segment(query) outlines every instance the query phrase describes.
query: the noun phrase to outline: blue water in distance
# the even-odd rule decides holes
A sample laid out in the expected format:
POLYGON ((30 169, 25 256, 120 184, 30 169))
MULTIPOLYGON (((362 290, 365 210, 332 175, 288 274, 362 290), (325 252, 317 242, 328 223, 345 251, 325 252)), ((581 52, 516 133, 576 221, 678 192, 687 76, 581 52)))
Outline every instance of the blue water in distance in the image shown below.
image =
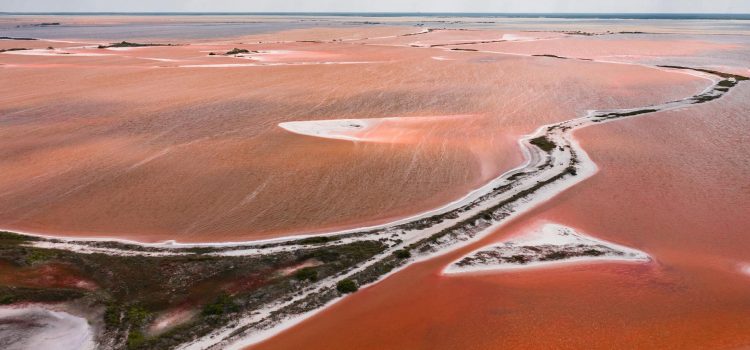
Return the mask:
POLYGON ((177 15, 184 16, 333 16, 356 17, 460 17, 499 18, 558 18, 581 19, 673 19, 677 20, 692 19, 710 19, 725 20, 729 19, 742 20, 750 20, 750 13, 739 14, 727 13, 414 13, 382 12, 359 13, 355 12, 232 12, 32 12, 19 12, 13 13, 0 11, 0 15, 65 15, 100 16, 119 15, 150 16, 173 16, 177 15))
MULTIPOLYGON (((347 26, 367 24, 378 25, 421 25, 428 22, 439 22, 442 27, 476 27, 501 22, 503 18, 521 18, 524 23, 515 23, 519 30, 540 20, 549 25, 590 24, 622 24, 622 20, 634 25, 636 21, 657 21, 675 23, 688 26, 697 25, 696 21, 709 21, 699 25, 728 29, 746 29, 750 24, 750 14, 599 14, 583 13, 579 14, 567 13, 562 14, 524 13, 286 13, 274 12, 258 13, 210 12, 198 13, 162 12, 158 13, 78 12, 60 13, 56 12, 42 13, 16 13, 0 12, 0 18, 13 16, 20 17, 25 15, 100 16, 217 16, 209 21, 178 21, 142 23, 94 24, 62 24, 53 26, 29 25, 17 25, 12 20, 0 24, 0 36, 51 39, 95 39, 99 41, 143 40, 178 39, 197 39, 226 38, 296 29, 315 27, 347 26), (364 22, 356 17, 394 18, 403 17, 416 17, 402 21, 382 23, 372 21, 364 22), (479 18, 490 19, 494 22, 478 21, 474 23, 453 23, 452 19, 460 17, 479 18), (276 17, 275 21, 254 20, 258 16, 276 17), (316 20, 311 17, 334 17, 327 21, 316 20)), ((514 24, 502 23, 508 28, 514 24)))

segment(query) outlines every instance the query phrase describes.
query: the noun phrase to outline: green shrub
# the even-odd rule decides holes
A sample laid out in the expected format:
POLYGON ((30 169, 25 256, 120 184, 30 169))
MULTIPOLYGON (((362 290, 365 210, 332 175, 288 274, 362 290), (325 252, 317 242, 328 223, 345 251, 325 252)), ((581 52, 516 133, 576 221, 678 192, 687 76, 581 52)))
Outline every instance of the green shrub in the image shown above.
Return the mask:
POLYGON ((352 280, 347 278, 338 282, 336 287, 339 292, 343 294, 352 293, 357 291, 358 287, 356 283, 352 280))
POLYGON ((113 303, 108 305, 105 311, 104 315, 105 325, 109 328, 115 328, 120 325, 121 311, 121 307, 117 304, 113 303))
POLYGON ((407 259, 411 257, 411 253, 406 249, 399 249, 401 250, 396 250, 393 254, 399 259, 407 259))
POLYGON ((550 152, 556 147, 555 143, 550 140, 545 136, 541 136, 530 140, 531 144, 536 146, 543 150, 544 151, 549 153, 550 152))
POLYGON ((340 256, 340 253, 329 248, 317 251, 312 256, 319 260, 326 263, 333 262, 339 260, 340 256))
POLYGON ((306 267, 296 271, 295 275, 294 275, 297 280, 301 280, 317 281, 318 277, 318 273, 315 268, 310 267, 306 267))
POLYGON ((5 305, 13 303, 15 300, 15 298, 11 295, 6 294, 4 295, 0 295, 0 305, 5 305))
POLYGON ((139 326, 143 324, 150 315, 149 311, 141 307, 137 306, 131 306, 128 310, 126 316, 128 320, 131 324, 135 326, 139 326))
POLYGON ((202 313, 207 316, 214 315, 222 315, 228 313, 235 312, 239 310, 239 306, 235 303, 229 295, 225 293, 221 293, 213 303, 208 304, 203 308, 202 313))
POLYGON ((26 258, 27 264, 32 264, 44 262, 55 258, 56 254, 54 250, 38 249, 31 249, 26 258))
POLYGON ((140 347, 145 341, 145 337, 141 331, 136 329, 132 330, 128 333, 127 345, 129 349, 134 349, 140 347))

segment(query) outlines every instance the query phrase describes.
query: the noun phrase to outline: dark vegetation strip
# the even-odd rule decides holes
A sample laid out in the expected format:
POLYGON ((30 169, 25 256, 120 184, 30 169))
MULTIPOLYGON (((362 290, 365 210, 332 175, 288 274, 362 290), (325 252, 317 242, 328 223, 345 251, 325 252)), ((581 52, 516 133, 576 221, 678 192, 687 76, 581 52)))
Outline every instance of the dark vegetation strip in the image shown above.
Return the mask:
POLYGON ((532 57, 545 57, 561 59, 568 59, 568 57, 564 57, 551 54, 533 54, 532 57))
POLYGON ((109 45, 99 45, 98 47, 99 49, 110 48, 119 48, 136 47, 140 47, 163 46, 178 46, 174 44, 169 44, 147 43, 136 43, 124 41, 121 42, 117 43, 112 43, 109 45))
POLYGON ((225 53, 225 55, 232 55, 252 53, 257 53, 257 51, 252 51, 245 49, 235 48, 225 53))
POLYGON ((541 135, 543 136, 540 136, 530 140, 530 143, 538 147, 544 151, 548 153, 552 153, 550 152, 555 149, 556 145, 553 141, 549 140, 545 135, 541 135))
POLYGON ((698 68, 694 68, 682 66, 670 65, 656 65, 659 67, 686 70, 690 70, 702 72, 715 75, 726 79, 730 78, 734 78, 738 81, 744 81, 750 79, 745 76, 728 73, 707 69, 698 68))
POLYGON ((9 48, 7 49, 0 49, 0 53, 12 51, 16 51, 31 50, 27 48, 9 48))
POLYGON ((470 45, 479 44, 496 43, 505 42, 508 40, 488 40, 484 41, 480 41, 462 42, 455 43, 437 44, 430 45, 429 47, 436 47, 455 46, 470 45))
POLYGON ((28 40, 28 41, 39 40, 35 38, 21 37, 16 37, 0 36, 0 40, 17 40, 21 41, 28 40))
POLYGON ((609 119, 625 117, 632 116, 649 113, 657 112, 659 110, 650 108, 648 109, 644 109, 627 112, 617 112, 609 113, 597 116, 596 117, 596 118, 605 119, 609 119))

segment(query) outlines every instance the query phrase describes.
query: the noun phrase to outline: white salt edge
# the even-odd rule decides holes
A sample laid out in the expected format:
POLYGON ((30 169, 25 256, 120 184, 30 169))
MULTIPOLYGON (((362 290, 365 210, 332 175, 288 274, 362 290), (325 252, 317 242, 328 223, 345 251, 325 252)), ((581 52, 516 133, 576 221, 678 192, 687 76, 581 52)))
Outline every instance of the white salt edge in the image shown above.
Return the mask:
POLYGON ((600 262, 648 262, 652 260, 650 256, 644 252, 607 241, 595 238, 579 232, 572 228, 554 223, 545 223, 539 228, 501 242, 482 247, 467 254, 452 262, 441 273, 445 275, 449 275, 482 271, 497 271, 514 270, 558 266, 566 264, 600 262), (551 261, 535 261, 523 264, 501 263, 485 263, 468 266, 460 266, 456 265, 459 261, 483 251, 490 251, 500 249, 512 249, 512 246, 563 246, 571 244, 580 244, 592 247, 600 245, 624 254, 622 256, 607 254, 599 256, 581 256, 551 261))

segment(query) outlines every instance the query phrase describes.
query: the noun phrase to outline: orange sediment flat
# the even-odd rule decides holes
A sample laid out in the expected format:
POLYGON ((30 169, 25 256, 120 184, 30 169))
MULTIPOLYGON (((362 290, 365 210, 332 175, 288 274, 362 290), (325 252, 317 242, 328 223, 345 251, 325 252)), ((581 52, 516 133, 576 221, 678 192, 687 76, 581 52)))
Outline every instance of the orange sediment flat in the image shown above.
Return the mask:
POLYGON ((147 47, 119 50, 74 47, 57 49, 77 54, 34 55, 0 54, 0 77, 15 84, 0 86, 0 169, 0 228, 58 235, 125 238, 149 242, 174 239, 181 242, 240 241, 356 227, 388 221, 438 207, 461 196, 522 161, 516 140, 543 124, 578 116, 588 109, 640 106, 694 94, 707 84, 702 78, 641 67, 478 53, 373 45, 345 41, 320 43, 267 43, 245 46, 234 43, 147 47), (348 142, 295 135, 277 126, 289 121, 392 118, 373 132, 389 142, 348 142), (266 54, 275 61, 220 55, 236 46, 266 54), (423 117, 471 115, 462 119, 419 119, 423 117), (216 64, 241 65, 221 68, 185 67, 216 64), (303 63, 307 65, 262 65, 268 63, 303 63), (431 58, 437 55, 452 58, 444 61, 431 58))
POLYGON ((393 349, 602 348, 645 348, 676 349, 743 348, 750 344, 750 335, 745 331, 750 325, 750 302, 747 297, 750 279, 741 269, 749 259, 747 229, 750 219, 745 213, 750 197, 745 176, 750 169, 745 131, 749 126, 743 112, 750 108, 750 87, 744 84, 717 102, 589 127, 575 133, 581 144, 601 170, 597 174, 476 243, 410 267, 333 305, 328 309, 252 349, 293 349, 303 346, 308 349, 393 349), (445 276, 439 273, 450 262, 475 249, 526 231, 547 220, 579 228, 598 237, 647 252, 655 261, 645 264, 584 264, 547 269, 445 276))

